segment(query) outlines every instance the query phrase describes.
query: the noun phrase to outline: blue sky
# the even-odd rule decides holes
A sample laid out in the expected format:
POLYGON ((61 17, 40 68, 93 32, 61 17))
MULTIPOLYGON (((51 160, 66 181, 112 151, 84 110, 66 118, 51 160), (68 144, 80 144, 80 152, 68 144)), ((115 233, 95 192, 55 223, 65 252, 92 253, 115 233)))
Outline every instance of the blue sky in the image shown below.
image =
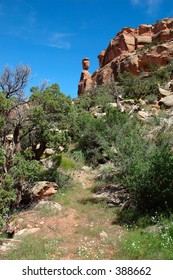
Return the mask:
POLYGON ((16 67, 14 65, 28 65, 32 68, 31 80, 25 91, 29 92, 29 87, 39 85, 46 79, 48 84, 59 83, 62 92, 73 97, 77 97, 77 87, 82 68, 81 63, 82 58, 89 57, 91 65, 89 70, 92 74, 98 67, 98 61, 97 56, 102 50, 106 48, 109 42, 125 26, 136 27, 143 23, 155 23, 156 20, 168 17, 173 17, 173 0, 167 0, 93 0, 0 0, 0 71, 2 72, 4 66, 16 67))

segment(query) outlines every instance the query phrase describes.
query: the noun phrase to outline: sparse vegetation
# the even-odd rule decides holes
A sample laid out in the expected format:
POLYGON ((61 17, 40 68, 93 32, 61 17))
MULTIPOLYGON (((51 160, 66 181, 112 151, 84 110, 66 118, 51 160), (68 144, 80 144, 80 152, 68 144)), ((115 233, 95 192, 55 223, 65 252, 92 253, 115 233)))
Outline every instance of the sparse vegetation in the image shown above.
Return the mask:
MULTIPOLYGON (((72 235, 76 235, 81 241, 73 246, 73 255, 78 259, 100 259, 104 258, 113 259, 118 257, 122 258, 139 259, 155 258, 160 259, 172 259, 172 245, 173 231, 170 219, 173 208, 173 167, 172 140, 171 124, 168 130, 161 126, 159 115, 146 122, 141 122, 135 113, 130 113, 131 107, 123 111, 119 105, 119 99, 123 98, 122 104, 129 100, 139 111, 149 107, 157 101, 159 82, 162 86, 168 81, 172 70, 172 66, 150 68, 148 79, 128 73, 121 74, 117 81, 94 89, 72 102, 71 98, 64 95, 57 84, 43 88, 33 87, 31 96, 27 104, 20 99, 23 88, 19 88, 18 94, 14 95, 3 84, 3 90, 0 94, 0 145, 0 174, 1 178, 0 193, 0 225, 3 225, 3 214, 12 214, 15 210, 18 193, 28 188, 36 181, 43 180, 58 183, 58 192, 50 199, 63 205, 66 209, 64 216, 56 215, 63 220, 72 211, 72 218, 73 231, 68 234, 66 242, 71 246, 69 241, 72 235), (88 187, 89 179, 84 177, 82 184, 77 181, 76 172, 79 179, 84 169, 84 174, 92 178, 92 186, 96 180, 91 176, 97 172, 102 164, 102 170, 99 175, 99 183, 95 187, 95 191, 104 185, 111 184, 116 184, 127 188, 130 194, 129 205, 121 209, 109 208, 105 199, 95 197, 88 187), (156 219, 155 212, 159 217, 163 215, 162 230, 153 234, 147 231, 148 226, 160 225, 160 220, 156 219), (119 232, 120 240, 114 242, 114 227, 119 227, 118 223, 123 228, 124 236, 119 232), (108 237, 104 240, 100 237, 100 233, 108 230, 108 237), (117 246, 119 250, 119 256, 115 255, 111 248, 117 246), (156 125, 158 132, 153 132, 156 125), (140 102, 145 100, 143 107, 140 102), (110 249, 111 255, 107 256, 110 249)), ((58 226, 52 229, 55 238, 48 240, 31 236, 23 241, 16 251, 8 254, 7 259, 61 259, 67 253, 63 247, 65 241, 60 238, 58 226), (58 253, 54 247, 55 243, 58 248, 58 253)), ((51 213, 44 216, 51 217, 51 213)))
POLYGON ((125 236, 121 238, 120 242, 122 246, 122 249, 118 257, 121 259, 128 259, 135 260, 133 259, 141 260, 145 260, 149 259, 154 260, 172 260, 173 258, 172 250, 173 232, 172 224, 168 221, 164 221, 165 223, 163 227, 162 223, 144 230, 140 228, 133 228, 128 230, 125 236))
POLYGON ((56 245, 57 246, 62 241, 60 240, 53 240, 49 239, 49 240, 35 236, 34 238, 33 235, 31 235, 24 238, 18 248, 18 250, 14 250, 11 252, 7 254, 6 259, 11 260, 38 260, 53 259, 53 255, 56 253, 57 249, 56 245))

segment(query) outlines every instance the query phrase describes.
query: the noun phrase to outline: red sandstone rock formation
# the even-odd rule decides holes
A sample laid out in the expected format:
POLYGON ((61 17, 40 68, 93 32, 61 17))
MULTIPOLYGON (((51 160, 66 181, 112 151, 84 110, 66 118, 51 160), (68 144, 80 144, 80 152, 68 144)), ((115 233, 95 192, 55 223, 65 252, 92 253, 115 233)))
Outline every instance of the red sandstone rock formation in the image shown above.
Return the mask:
POLYGON ((137 28, 131 28, 127 27, 122 29, 111 41, 106 49, 101 52, 98 56, 99 64, 100 68, 94 72, 91 77, 87 70, 83 70, 79 84, 78 93, 79 95, 88 90, 92 87, 106 83, 115 80, 118 74, 127 71, 131 72, 137 75, 143 70, 147 70, 153 65, 165 65, 169 63, 173 58, 173 18, 166 18, 160 21, 159 21, 152 25, 150 24, 142 24, 137 28))
POLYGON ((81 74, 80 80, 78 86, 78 94, 79 96, 86 91, 88 91, 92 86, 92 82, 91 75, 88 71, 90 64, 90 63, 88 58, 84 58, 82 61, 82 64, 83 70, 81 74))

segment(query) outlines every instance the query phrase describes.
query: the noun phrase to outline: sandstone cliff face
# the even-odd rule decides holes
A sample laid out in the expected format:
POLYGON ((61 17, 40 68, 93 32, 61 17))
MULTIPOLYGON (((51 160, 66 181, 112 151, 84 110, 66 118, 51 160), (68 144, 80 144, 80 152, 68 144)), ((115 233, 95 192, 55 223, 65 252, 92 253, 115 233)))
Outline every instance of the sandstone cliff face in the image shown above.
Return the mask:
POLYGON ((127 27, 122 29, 111 41, 106 49, 101 52, 98 56, 99 64, 100 68, 97 70, 90 76, 88 69, 83 71, 87 71, 87 74, 82 72, 84 77, 81 76, 80 82, 78 90, 78 95, 79 95, 90 89, 95 86, 104 84, 111 81, 116 80, 117 75, 126 71, 132 72, 134 74, 138 75, 142 70, 147 71, 151 66, 160 65, 165 65, 169 63, 173 60, 173 18, 166 18, 152 25, 150 24, 143 24, 136 28, 131 28, 127 27))

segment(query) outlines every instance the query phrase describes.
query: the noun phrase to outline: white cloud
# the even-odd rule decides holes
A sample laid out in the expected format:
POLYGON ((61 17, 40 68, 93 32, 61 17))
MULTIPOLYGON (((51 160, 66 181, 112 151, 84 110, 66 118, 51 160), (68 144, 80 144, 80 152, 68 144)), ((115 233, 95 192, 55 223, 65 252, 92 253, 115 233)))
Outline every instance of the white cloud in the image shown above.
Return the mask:
POLYGON ((163 1, 164 0, 144 0, 146 1, 142 0, 131 0, 131 3, 134 5, 138 5, 142 7, 146 7, 146 10, 148 14, 152 14, 153 13, 158 9, 160 5, 163 1))
POLYGON ((55 43, 49 43, 46 45, 53 48, 64 49, 70 49, 71 48, 71 44, 67 41, 59 40, 61 41, 59 41, 55 43))
POLYGON ((46 44, 49 48, 50 47, 58 49, 70 49, 71 45, 69 42, 69 41, 61 39, 54 40, 50 39, 49 38, 48 42, 46 42, 45 46, 46 44))
POLYGON ((2 34, 11 37, 15 37, 27 42, 33 45, 37 45, 50 47, 60 49, 65 49, 67 50, 71 48, 70 40, 71 36, 76 34, 66 32, 66 33, 56 31, 56 29, 51 30, 51 26, 46 22, 41 21, 39 14, 35 7, 30 4, 28 0, 15 0, 15 4, 12 5, 8 11, 8 5, 4 2, 8 0, 0 0, 0 15, 3 14, 0 18, 0 24, 3 25, 3 29, 0 30, 0 35, 2 34), (6 16, 8 13, 9 17, 6 16))
POLYGON ((154 12, 155 9, 157 9, 163 0, 149 0, 147 1, 148 3, 148 12, 150 15, 153 11, 154 12))
POLYGON ((52 34, 47 37, 47 42, 45 42, 45 45, 56 48, 63 49, 68 49, 72 46, 71 45, 67 38, 73 34, 65 33, 60 33, 56 32, 52 34))
POLYGON ((47 29, 43 29, 39 27, 34 27, 34 21, 32 26, 32 24, 28 24, 19 28, 14 26, 9 29, 11 30, 6 31, 7 36, 17 37, 30 43, 31 44, 35 45, 39 45, 60 49, 65 49, 67 50, 71 48, 71 45, 69 41, 69 38, 75 34, 73 33, 67 33, 51 32, 51 31, 47 29))

